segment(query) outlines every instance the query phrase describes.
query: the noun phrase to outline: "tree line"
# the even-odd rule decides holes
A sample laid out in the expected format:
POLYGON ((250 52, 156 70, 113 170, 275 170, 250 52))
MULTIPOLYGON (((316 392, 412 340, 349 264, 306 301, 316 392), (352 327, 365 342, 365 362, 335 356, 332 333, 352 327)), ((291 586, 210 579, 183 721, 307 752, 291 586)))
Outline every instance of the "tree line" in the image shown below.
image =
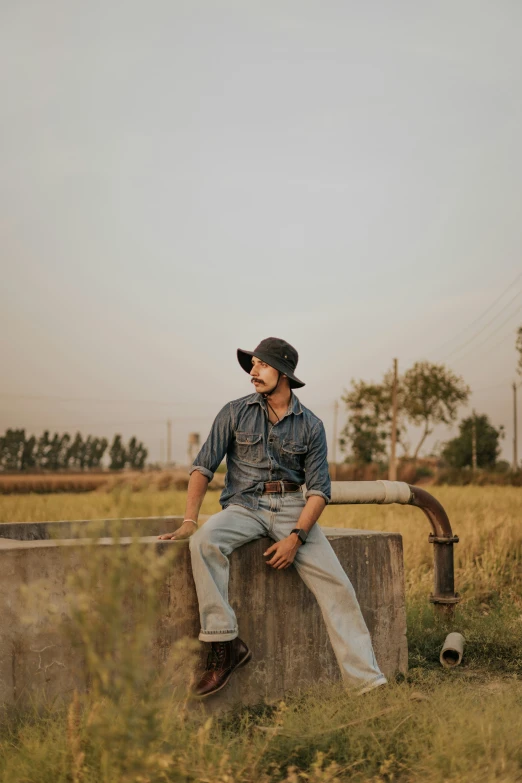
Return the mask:
POLYGON ((24 471, 39 469, 51 471, 62 470, 76 470, 80 471, 102 467, 103 458, 108 449, 110 460, 109 469, 118 470, 129 468, 139 470, 144 468, 148 452, 144 445, 133 435, 125 446, 120 434, 115 435, 110 446, 108 439, 89 435, 84 439, 79 431, 73 438, 69 433, 61 434, 55 433, 52 437, 47 429, 38 439, 33 435, 27 436, 24 429, 7 429, 4 435, 0 437, 0 471, 24 471))
MULTIPOLYGON (((468 402, 471 390, 462 378, 443 365, 422 361, 415 364, 397 379, 397 441, 403 451, 403 457, 411 459, 415 462, 426 439, 438 424, 452 424, 457 418, 459 408, 468 402), (421 427, 418 441, 412 445, 407 438, 407 425, 421 427)), ((352 461, 360 464, 385 461, 389 452, 392 416, 393 371, 387 371, 379 383, 368 383, 362 380, 351 380, 351 387, 342 398, 346 406, 348 417, 339 441, 342 450, 348 453, 347 461, 352 461)), ((459 435, 441 446, 440 456, 450 466, 459 468, 472 465, 473 439, 478 468, 494 468, 500 453, 500 439, 504 437, 503 427, 495 428, 485 414, 479 415, 474 414, 464 419, 459 426, 459 435)), ((522 349, 522 329, 519 343, 522 349)))

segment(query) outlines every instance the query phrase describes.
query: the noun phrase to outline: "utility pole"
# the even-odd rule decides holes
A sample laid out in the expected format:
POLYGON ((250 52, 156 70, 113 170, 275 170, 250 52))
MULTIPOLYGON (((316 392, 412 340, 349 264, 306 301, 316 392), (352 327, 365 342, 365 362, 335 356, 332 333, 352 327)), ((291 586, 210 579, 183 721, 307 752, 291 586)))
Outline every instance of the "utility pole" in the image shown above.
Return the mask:
POLYGON ((473 415, 472 424, 472 469, 475 473, 477 469, 477 449, 476 426, 476 414, 474 409, 471 415, 473 415))
POLYGON ((189 433, 188 437, 187 450, 187 464, 190 466, 193 462, 196 455, 199 449, 200 439, 200 433, 189 433))
POLYGON ((172 422, 169 418, 169 420, 167 420, 167 465, 170 466, 171 462, 171 434, 172 422))
POLYGON ((337 430, 338 412, 339 404, 337 399, 334 402, 333 431, 333 450, 332 448, 333 456, 332 479, 336 481, 337 475, 337 430))
POLYGON ((392 395, 392 416, 391 439, 391 447, 389 468, 389 472, 388 476, 389 480, 394 481, 397 479, 396 452, 397 430, 397 397, 398 375, 398 361, 395 357, 393 361, 394 365, 394 373, 392 395))
POLYGON ((163 467, 164 461, 164 440, 162 437, 160 440, 160 463, 163 467))
POLYGON ((514 425, 513 448, 513 471, 517 471, 518 467, 517 440, 517 385, 514 381, 512 385, 513 391, 513 409, 514 425))

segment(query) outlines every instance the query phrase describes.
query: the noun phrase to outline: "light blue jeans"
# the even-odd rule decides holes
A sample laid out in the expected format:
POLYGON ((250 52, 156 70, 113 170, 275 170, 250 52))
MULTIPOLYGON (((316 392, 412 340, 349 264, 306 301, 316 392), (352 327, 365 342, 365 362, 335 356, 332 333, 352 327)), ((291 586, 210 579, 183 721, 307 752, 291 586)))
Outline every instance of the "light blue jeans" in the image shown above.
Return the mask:
MULTIPOLYGON (((305 502, 301 491, 292 493, 262 495, 258 509, 254 511, 233 503, 212 517, 189 539, 193 574, 198 598, 201 627, 199 640, 207 642, 231 640, 238 636, 237 618, 228 601, 229 556, 234 549, 263 536, 278 541, 286 537, 295 526, 305 502)), ((385 679, 376 661, 369 632, 363 617, 352 585, 320 526, 315 524, 309 534, 306 543, 297 549, 294 565, 302 579, 315 596, 322 612, 332 646, 344 680, 350 686, 364 686, 385 679)))

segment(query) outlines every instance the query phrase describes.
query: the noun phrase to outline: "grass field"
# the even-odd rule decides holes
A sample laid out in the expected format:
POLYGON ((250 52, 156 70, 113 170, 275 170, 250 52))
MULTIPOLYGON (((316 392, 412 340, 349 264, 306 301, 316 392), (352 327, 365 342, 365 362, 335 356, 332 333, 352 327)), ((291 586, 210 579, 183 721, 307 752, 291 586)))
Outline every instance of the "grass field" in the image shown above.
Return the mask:
MULTIPOLYGON (((0 495, 23 494, 77 493, 97 491, 110 492, 117 487, 127 487, 132 491, 187 490, 189 475, 188 470, 179 468, 160 471, 134 471, 126 470, 121 472, 101 471, 68 472, 0 474, 0 495)), ((211 489, 223 487, 223 475, 217 472, 210 485, 211 489)))
MULTIPOLYGON (((408 605, 409 674, 389 686, 354 701, 336 686, 289 697, 279 705, 240 710, 218 720, 188 715, 168 690, 147 679, 140 668, 129 675, 127 692, 97 691, 85 701, 73 702, 68 713, 53 712, 33 718, 14 716, 5 719, 0 737, 0 779, 9 783, 102 782, 206 781, 212 783, 302 782, 369 781, 377 783, 396 781, 522 782, 522 527, 520 517, 522 489, 507 487, 433 487, 432 491, 445 507, 461 543, 455 546, 456 586, 463 597, 450 628, 463 632, 467 641, 463 665, 454 671, 442 670, 438 663, 439 648, 448 627, 435 617, 427 599, 432 587, 432 548, 427 541, 430 526, 420 510, 396 506, 328 507, 320 522, 325 525, 400 531, 403 535, 408 605)), ((168 515, 183 513, 185 493, 167 490, 132 492, 128 486, 105 493, 45 495, 13 495, 0 497, 0 522, 168 515)), ((202 513, 218 510, 218 493, 208 493, 202 513)))

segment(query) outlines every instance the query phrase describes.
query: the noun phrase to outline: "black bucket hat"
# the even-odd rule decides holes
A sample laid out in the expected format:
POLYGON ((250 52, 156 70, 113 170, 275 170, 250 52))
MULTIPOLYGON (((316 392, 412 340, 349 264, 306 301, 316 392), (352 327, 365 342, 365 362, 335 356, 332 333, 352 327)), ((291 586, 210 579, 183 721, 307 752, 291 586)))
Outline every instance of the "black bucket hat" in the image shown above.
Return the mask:
POLYGON ((273 337, 269 337, 261 341, 254 351, 237 350, 238 361, 243 369, 250 374, 252 367, 251 359, 254 356, 282 373, 288 377, 290 388, 300 388, 306 385, 293 374, 298 361, 298 353, 295 348, 285 341, 281 339, 273 337))

